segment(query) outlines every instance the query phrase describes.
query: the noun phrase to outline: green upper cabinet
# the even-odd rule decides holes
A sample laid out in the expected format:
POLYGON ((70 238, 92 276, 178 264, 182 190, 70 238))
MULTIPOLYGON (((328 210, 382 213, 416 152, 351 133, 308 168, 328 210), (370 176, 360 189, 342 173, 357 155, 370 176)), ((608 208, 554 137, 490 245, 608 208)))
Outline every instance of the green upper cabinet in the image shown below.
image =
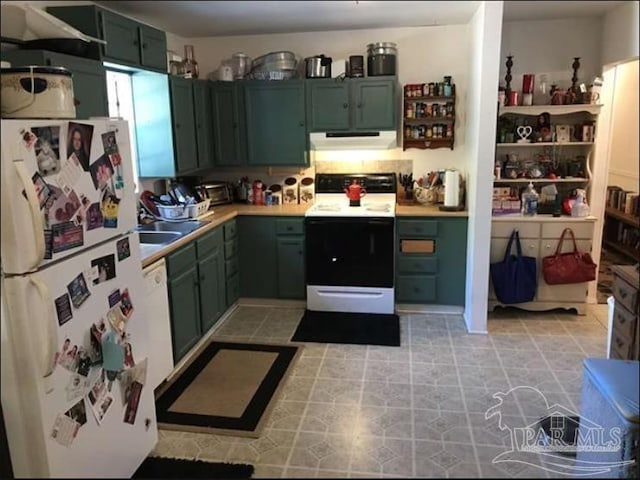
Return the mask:
POLYGON ((371 78, 349 79, 340 80, 334 79, 310 79, 306 80, 307 98, 307 115, 308 131, 312 132, 317 131, 323 132, 355 130, 395 130, 397 121, 396 77, 384 78, 386 79, 371 78))
POLYGON ((357 81, 352 84, 352 97, 355 102, 354 119, 353 127, 357 130, 384 130, 396 128, 396 114, 397 106, 395 100, 396 83, 395 78, 384 80, 372 80, 368 79, 357 81))
POLYGON ((307 122, 309 131, 322 131, 345 130, 349 129, 350 123, 349 84, 342 81, 337 81, 333 79, 316 79, 307 81, 306 91, 307 93, 307 122))
POLYGON ((265 81, 247 82, 245 89, 247 128, 248 164, 269 166, 284 165, 297 165, 302 166, 307 164, 307 134, 305 124, 305 82, 301 80, 289 80, 287 81, 265 81))
POLYGON ((137 27, 137 23, 129 19, 105 10, 98 11, 98 16, 101 22, 102 32, 102 39, 108 42, 103 46, 104 56, 116 61, 122 61, 128 64, 136 64, 140 63, 140 50, 139 33, 137 27))
POLYGON ((98 61, 42 50, 13 50, 2 53, 2 59, 11 62, 13 66, 31 65, 62 66, 71 71, 76 105, 76 118, 81 119, 87 119, 93 116, 108 116, 108 106, 105 67, 98 61))
POLYGON ((246 132, 243 91, 243 86, 236 82, 212 82, 211 87, 211 118, 214 135, 213 142, 215 150, 215 164, 221 166, 236 166, 246 164, 246 132))
POLYGON ((162 31, 143 24, 95 5, 48 7, 46 11, 86 34, 107 41, 105 45, 90 44, 88 56, 94 59, 165 72, 167 68, 166 59, 166 34, 162 31))
POLYGON ((198 156, 196 138, 195 119, 192 80, 173 76, 169 77, 172 116, 176 174, 182 174, 192 172, 198 169, 198 156))
POLYGON ((206 80, 192 80, 194 113, 195 115, 195 126, 196 130, 198 169, 211 169, 214 165, 214 148, 212 118, 211 96, 209 84, 210 82, 206 80))
POLYGON ((167 60, 166 53, 167 49, 166 34, 160 30, 144 25, 139 25, 140 55, 140 62, 142 66, 152 69, 166 71, 167 66, 166 64, 167 60))

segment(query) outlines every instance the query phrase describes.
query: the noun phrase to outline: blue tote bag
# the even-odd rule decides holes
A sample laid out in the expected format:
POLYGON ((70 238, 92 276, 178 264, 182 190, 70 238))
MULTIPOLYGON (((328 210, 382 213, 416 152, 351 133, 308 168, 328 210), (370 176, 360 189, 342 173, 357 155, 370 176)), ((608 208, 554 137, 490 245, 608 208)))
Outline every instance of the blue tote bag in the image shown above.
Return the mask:
POLYGON ((518 231, 514 229, 511 235, 502 261, 490 265, 490 273, 497 299, 504 304, 511 304, 527 302, 533 300, 536 292, 537 284, 536 258, 523 256, 518 231), (511 255, 511 249, 515 239, 517 255, 511 255))

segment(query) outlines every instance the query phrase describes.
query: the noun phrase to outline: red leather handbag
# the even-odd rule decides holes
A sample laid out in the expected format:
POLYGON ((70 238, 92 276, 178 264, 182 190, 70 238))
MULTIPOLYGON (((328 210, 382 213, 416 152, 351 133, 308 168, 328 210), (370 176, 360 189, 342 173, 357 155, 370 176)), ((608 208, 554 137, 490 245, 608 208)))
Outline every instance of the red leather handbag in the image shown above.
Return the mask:
POLYGON ((576 243, 574 233, 570 228, 565 228, 559 240, 555 255, 548 256, 543 258, 543 276, 546 283, 551 285, 580 283, 595 280, 597 266, 593 261, 588 252, 579 252, 576 243), (565 235, 568 231, 572 238, 574 248, 573 252, 561 253, 565 235))

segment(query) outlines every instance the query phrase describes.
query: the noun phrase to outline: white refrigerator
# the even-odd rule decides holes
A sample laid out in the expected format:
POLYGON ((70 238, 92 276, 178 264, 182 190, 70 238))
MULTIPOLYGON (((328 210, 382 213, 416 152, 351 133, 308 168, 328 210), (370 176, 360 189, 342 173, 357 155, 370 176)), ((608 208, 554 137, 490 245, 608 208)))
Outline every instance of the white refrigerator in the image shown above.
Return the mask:
POLYGON ((127 123, 121 120, 101 119, 93 120, 1 120, 1 256, 2 268, 1 397, 14 473, 18 477, 130 477, 158 441, 153 390, 146 382, 149 320, 145 314, 145 293, 136 223, 136 206, 127 123))

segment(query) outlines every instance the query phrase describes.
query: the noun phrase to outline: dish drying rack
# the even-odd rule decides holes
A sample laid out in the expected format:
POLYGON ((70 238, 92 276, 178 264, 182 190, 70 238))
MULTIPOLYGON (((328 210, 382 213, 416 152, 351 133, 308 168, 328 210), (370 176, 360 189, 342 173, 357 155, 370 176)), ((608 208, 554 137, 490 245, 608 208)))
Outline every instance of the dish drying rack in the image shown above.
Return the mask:
POLYGON ((173 205, 169 206, 165 205, 156 205, 160 214, 160 218, 163 220, 183 220, 196 218, 207 213, 210 206, 211 199, 206 199, 205 201, 194 204, 180 205, 173 205))

